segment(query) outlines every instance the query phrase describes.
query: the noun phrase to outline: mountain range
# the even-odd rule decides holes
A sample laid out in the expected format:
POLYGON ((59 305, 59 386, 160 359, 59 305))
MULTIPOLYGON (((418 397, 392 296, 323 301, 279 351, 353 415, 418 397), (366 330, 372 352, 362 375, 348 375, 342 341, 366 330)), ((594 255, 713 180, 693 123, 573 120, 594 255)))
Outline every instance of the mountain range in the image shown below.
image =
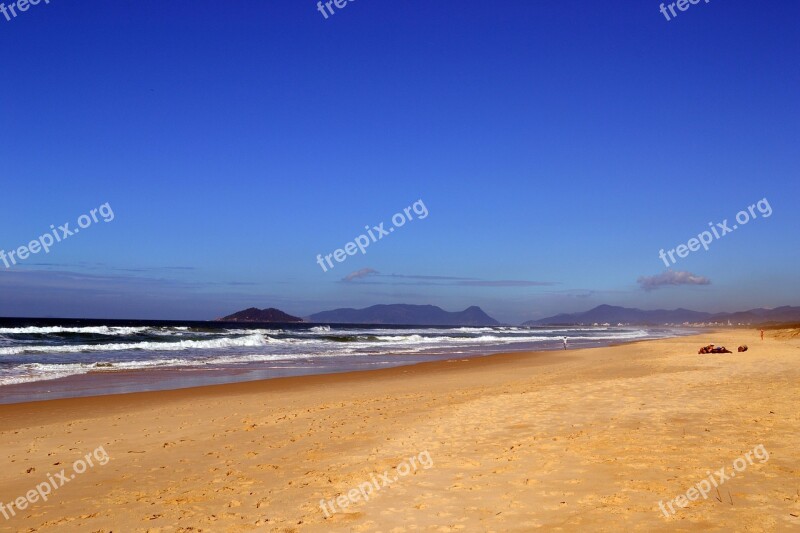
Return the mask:
MULTIPOLYGON (((361 309, 343 308, 315 313, 305 318, 293 316, 274 308, 264 309, 251 308, 223 317, 218 321, 265 323, 273 322, 288 323, 299 322, 400 325, 439 326, 496 326, 501 324, 475 305, 458 312, 448 312, 437 306, 428 305, 392 304, 388 305, 376 305, 361 309)), ((773 309, 758 309, 729 313, 707 313, 680 308, 672 310, 645 310, 607 305, 601 305, 585 312, 560 314, 546 318, 524 322, 522 326, 615 324, 657 325, 690 323, 694 324, 705 323, 760 324, 800 322, 800 307, 785 306, 773 309)))
POLYGON ((773 309, 765 309, 761 308, 731 313, 711 313, 694 311, 680 308, 673 310, 653 310, 649 311, 608 305, 600 305, 588 311, 579 313, 561 314, 537 320, 527 321, 521 325, 527 326, 550 325, 572 325, 602 323, 609 323, 614 324, 621 323, 646 325, 694 323, 725 323, 729 321, 733 324, 761 324, 795 322, 800 321, 800 307, 785 306, 773 309))
POLYGON ((480 308, 476 306, 472 306, 460 312, 449 312, 432 305, 419 305, 396 304, 392 305, 376 305, 362 309, 344 308, 312 314, 308 317, 310 322, 321 323, 381 324, 402 325, 449 326, 490 326, 499 325, 499 322, 488 315, 480 308))

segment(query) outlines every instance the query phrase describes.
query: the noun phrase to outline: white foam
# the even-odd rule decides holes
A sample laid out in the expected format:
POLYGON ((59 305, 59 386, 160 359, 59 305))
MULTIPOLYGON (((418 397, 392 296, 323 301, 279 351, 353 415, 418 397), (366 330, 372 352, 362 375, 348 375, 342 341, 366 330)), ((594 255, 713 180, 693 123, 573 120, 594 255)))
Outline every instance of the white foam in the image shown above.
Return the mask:
MULTIPOLYGON (((183 368, 187 367, 200 368, 207 366, 301 359, 311 357, 311 354, 251 354, 243 355, 219 356, 200 360, 173 358, 141 361, 130 361, 79 363, 59 364, 33 363, 23 364, 4 371, 0 373, 0 386, 50 380, 91 373, 109 373, 122 371, 141 370, 156 368, 183 368)), ((336 354, 326 354, 331 357, 336 354)))
POLYGON ((552 337, 536 336, 511 336, 483 335, 475 337, 461 337, 445 336, 425 337, 418 335, 410 335, 408 336, 377 336, 376 339, 380 341, 389 342, 400 344, 434 344, 434 345, 451 343, 464 344, 476 343, 480 344, 487 343, 507 343, 543 341, 553 339, 552 337))
POLYGON ((226 333, 240 335, 260 334, 263 335, 278 335, 284 333, 284 331, 279 329, 278 330, 270 329, 228 329, 219 331, 223 334, 226 333))
POLYGON ((415 334, 411 335, 390 335, 376 336, 375 338, 380 341, 396 342, 401 343, 415 343, 425 341, 426 338, 421 336, 422 335, 415 334))
POLYGON ((63 327, 56 326, 52 327, 34 327, 12 328, 0 328, 0 334, 46 334, 69 333, 77 333, 94 334, 124 336, 125 335, 132 335, 146 331, 148 327, 110 327, 106 326, 90 327, 63 327))
POLYGON ((200 341, 192 340, 186 340, 175 342, 159 342, 115 343, 92 345, 26 346, 20 346, 0 348, 0 355, 16 355, 26 353, 66 353, 138 350, 161 351, 177 351, 193 349, 204 349, 265 346, 269 341, 277 342, 275 339, 269 339, 259 334, 242 337, 217 339, 200 341))

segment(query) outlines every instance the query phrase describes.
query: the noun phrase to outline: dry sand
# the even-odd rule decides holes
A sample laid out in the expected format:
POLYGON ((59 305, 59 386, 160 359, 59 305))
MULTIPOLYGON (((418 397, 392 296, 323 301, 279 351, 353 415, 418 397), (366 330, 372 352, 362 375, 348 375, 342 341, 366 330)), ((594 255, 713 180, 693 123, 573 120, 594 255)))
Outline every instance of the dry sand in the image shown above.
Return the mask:
POLYGON ((673 531, 678 530, 797 531, 800 527, 800 337, 770 330, 762 342, 752 330, 726 330, 692 337, 644 342, 599 349, 494 356, 357 373, 284 379, 171 391, 0 406, 0 440, 2 444, 0 502, 9 503, 60 470, 101 445, 112 457, 106 466, 97 465, 7 521, 0 514, 0 531, 186 532, 291 531, 471 531, 673 531), (675 498, 706 477, 763 443, 770 460, 753 462, 704 500, 694 501, 667 519, 656 502, 675 498), (327 519, 318 503, 345 493, 426 450, 434 466, 416 470, 327 519), (711 341, 734 348, 746 342, 751 350, 743 354, 696 355, 698 347, 711 341))

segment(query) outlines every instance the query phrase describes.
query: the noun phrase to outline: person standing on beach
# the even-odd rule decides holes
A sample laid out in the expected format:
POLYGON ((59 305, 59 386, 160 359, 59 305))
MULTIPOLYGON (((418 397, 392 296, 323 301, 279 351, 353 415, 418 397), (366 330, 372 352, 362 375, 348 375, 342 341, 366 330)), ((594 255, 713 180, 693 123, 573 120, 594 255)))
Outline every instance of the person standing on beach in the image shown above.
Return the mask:
POLYGON ((564 350, 567 350, 567 338, 565 335, 562 339, 564 350))
POLYGON ((760 335, 762 342, 764 339, 764 331, 762 327, 760 331, 760 335))

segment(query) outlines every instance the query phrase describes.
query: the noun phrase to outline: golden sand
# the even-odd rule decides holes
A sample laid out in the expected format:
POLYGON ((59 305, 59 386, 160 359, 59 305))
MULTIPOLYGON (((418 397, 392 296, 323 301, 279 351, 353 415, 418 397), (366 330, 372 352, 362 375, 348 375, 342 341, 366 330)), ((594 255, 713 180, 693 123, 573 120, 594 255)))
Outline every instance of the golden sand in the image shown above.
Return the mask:
POLYGON ((0 514, 0 531, 192 532, 287 531, 532 531, 690 531, 695 530, 800 531, 800 337, 771 330, 762 342, 755 331, 730 329, 691 337, 641 342, 600 349, 500 355, 357 373, 270 380, 181 390, 0 406, 0 501, 8 504, 62 468, 71 473, 73 461, 102 446, 112 459, 105 466, 96 465, 7 521, 0 514), (657 504, 684 494, 713 471, 726 467, 761 444, 769 453, 769 461, 755 461, 709 493, 666 517, 657 504), (429 453, 431 468, 418 468, 327 518, 319 501, 334 499, 394 468, 422 452, 429 453), (712 342, 726 345, 734 354, 697 356, 698 346, 712 342), (734 352, 744 342, 751 348, 744 355, 734 352))

